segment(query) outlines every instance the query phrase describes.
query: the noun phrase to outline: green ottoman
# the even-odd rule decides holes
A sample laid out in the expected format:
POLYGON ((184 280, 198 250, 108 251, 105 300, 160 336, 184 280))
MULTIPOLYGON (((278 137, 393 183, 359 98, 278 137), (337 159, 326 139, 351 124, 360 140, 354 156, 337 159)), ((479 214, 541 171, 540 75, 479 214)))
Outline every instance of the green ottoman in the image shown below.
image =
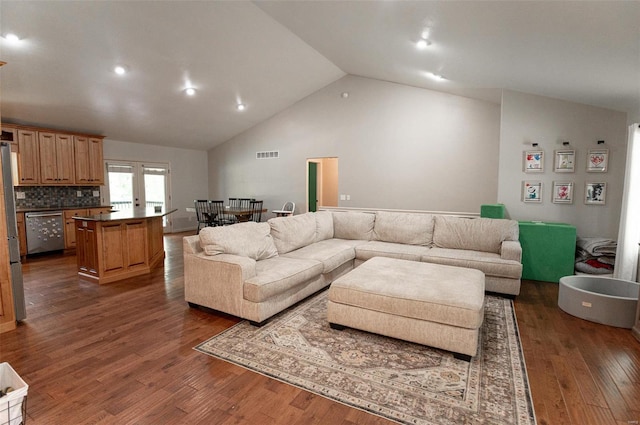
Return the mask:
POLYGON ((519 221, 519 238, 522 248, 522 262, 523 266, 522 279, 552 282, 558 283, 561 277, 574 274, 575 253, 576 245, 576 227, 571 225, 562 223, 551 223, 531 221, 519 221))
POLYGON ((481 205, 480 216, 483 218, 489 218, 504 219, 506 215, 506 210, 504 204, 485 204, 481 205))

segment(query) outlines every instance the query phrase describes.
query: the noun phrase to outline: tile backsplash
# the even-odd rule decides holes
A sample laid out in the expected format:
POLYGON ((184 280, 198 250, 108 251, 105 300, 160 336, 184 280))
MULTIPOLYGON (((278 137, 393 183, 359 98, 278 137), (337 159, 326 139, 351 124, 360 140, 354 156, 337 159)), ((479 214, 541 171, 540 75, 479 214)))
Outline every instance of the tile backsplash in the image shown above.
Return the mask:
POLYGON ((100 196, 93 196, 95 191, 100 191, 100 186, 20 186, 14 188, 16 208, 44 208, 67 207, 91 207, 100 206, 100 196), (24 199, 17 194, 20 192, 24 194, 24 199), (77 196, 79 191, 82 196, 77 196))

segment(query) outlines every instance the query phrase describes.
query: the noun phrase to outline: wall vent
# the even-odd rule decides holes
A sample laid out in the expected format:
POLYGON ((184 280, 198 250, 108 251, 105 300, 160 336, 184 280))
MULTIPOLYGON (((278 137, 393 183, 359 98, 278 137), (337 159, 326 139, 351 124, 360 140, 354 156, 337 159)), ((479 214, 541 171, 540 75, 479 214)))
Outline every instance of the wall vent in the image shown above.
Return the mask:
POLYGON ((279 151, 264 151, 260 152, 256 152, 256 159, 278 159, 279 157, 279 151))

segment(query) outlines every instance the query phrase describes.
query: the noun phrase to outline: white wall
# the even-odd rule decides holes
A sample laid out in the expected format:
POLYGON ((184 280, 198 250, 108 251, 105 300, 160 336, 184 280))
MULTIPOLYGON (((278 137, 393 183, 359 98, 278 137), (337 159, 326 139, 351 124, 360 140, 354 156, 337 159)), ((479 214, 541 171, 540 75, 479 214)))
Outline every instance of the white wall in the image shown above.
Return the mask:
POLYGON ((105 139, 104 144, 104 160, 122 160, 160 162, 169 163, 171 172, 171 206, 179 210, 170 215, 174 232, 196 229, 197 225, 194 214, 186 212, 186 207, 193 207, 193 199, 206 199, 208 192, 207 165, 207 155, 204 151, 156 146, 105 139))
POLYGON ((494 203, 497 198, 500 106, 496 104, 428 90, 354 76, 346 76, 311 95, 279 114, 209 151, 209 194, 212 199, 244 196, 264 199, 267 209, 280 208, 286 200, 296 202, 298 212, 306 212, 306 158, 339 157, 339 193, 350 195, 351 201, 340 201, 341 207, 438 210, 478 213, 481 203, 494 203), (255 160, 255 152, 279 150, 281 159, 255 160), (346 99, 340 95, 344 92, 350 93, 346 99))
POLYGON ((576 226, 578 236, 617 238, 623 187, 626 151, 626 113, 511 91, 504 91, 502 99, 498 201, 505 204, 510 217, 519 220, 535 220, 570 223, 576 226), (562 140, 568 140, 572 149, 576 150, 575 173, 554 173, 553 168, 553 150, 563 149, 562 140), (545 151, 544 173, 523 173, 522 168, 523 151, 532 149, 532 142, 540 143, 537 148, 545 151), (609 171, 605 173, 586 173, 587 150, 605 147, 609 150, 609 171), (574 204, 555 204, 551 202, 551 192, 553 181, 574 181, 574 204), (584 186, 587 181, 607 183, 606 205, 584 205, 584 186), (542 204, 522 203, 521 198, 521 184, 522 180, 538 180, 543 182, 542 204), (597 140, 605 140, 605 145, 597 145, 597 140))

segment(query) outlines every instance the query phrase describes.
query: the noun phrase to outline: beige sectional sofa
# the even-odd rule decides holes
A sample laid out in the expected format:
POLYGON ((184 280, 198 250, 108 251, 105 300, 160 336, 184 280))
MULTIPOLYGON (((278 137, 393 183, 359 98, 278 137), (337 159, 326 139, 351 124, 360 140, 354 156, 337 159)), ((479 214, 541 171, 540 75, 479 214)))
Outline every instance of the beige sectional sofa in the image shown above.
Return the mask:
POLYGON ((243 223, 222 227, 206 227, 197 235, 184 238, 184 256, 185 298, 191 306, 203 306, 227 313, 259 323, 323 288, 339 277, 371 258, 379 256, 477 269, 485 273, 485 290, 512 296, 519 295, 522 269, 520 244, 518 240, 518 223, 512 220, 480 218, 466 218, 422 213, 321 211, 294 216, 274 218, 265 223, 243 223))

